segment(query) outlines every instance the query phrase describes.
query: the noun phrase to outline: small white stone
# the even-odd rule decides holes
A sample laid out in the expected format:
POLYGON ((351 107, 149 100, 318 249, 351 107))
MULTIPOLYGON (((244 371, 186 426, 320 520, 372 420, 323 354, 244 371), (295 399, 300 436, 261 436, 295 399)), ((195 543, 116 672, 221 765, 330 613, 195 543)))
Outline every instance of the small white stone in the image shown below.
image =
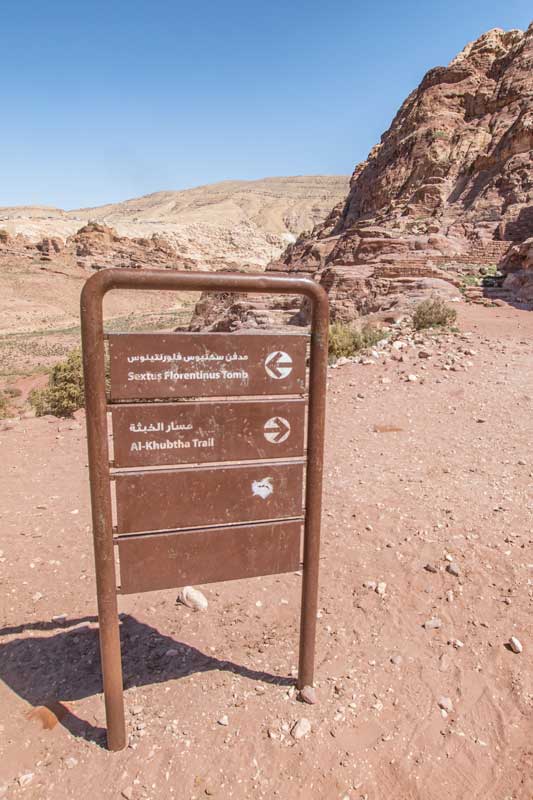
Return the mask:
POLYGON ((523 647, 519 639, 518 638, 513 636, 509 639, 509 644, 513 652, 517 654, 521 653, 523 651, 523 647))
POLYGON ((447 713, 451 713, 453 710, 453 704, 451 698, 444 696, 442 696, 437 700, 439 708, 443 710, 447 713))
POLYGON ((419 379, 417 375, 415 374, 409 374, 407 377, 407 382, 417 382, 419 379))
POLYGON ((294 725, 291 730, 291 735, 294 739, 298 740, 308 735, 311 731, 311 725, 310 721, 306 718, 300 718, 294 725))
POLYGON ((219 725, 224 726, 228 726, 229 724, 229 719, 227 715, 224 715, 217 720, 217 721, 219 725))
POLYGON ((69 769, 71 769, 78 765, 78 761, 76 758, 72 757, 68 757, 65 761, 65 766, 69 769))
POLYGON ((206 611, 208 607, 208 600, 202 592, 191 586, 185 586, 178 594, 176 602, 182 604, 195 611, 206 611))
POLYGON ((37 592, 32 596, 32 600, 35 602, 40 601, 38 600, 42 599, 43 595, 41 592, 37 592))
POLYGON ((384 596, 386 592, 386 588, 387 586, 386 582, 379 582, 375 590, 380 596, 384 596))
POLYGON ((442 621, 438 618, 434 617, 424 623, 423 622, 423 626, 426 630, 431 629, 436 629, 441 627, 442 625, 442 621))
POLYGON ((34 774, 30 772, 26 773, 22 773, 18 778, 18 782, 21 787, 23 787, 30 784, 34 778, 34 774))
POLYGON ((448 643, 452 645, 455 649, 460 649, 465 646, 464 645, 464 644, 461 640, 457 639, 450 639, 448 643))

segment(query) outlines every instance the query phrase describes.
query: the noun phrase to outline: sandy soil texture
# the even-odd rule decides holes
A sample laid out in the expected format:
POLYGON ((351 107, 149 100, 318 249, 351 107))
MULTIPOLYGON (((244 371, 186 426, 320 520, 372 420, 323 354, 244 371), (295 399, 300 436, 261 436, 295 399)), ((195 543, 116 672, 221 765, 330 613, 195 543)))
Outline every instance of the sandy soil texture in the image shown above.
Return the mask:
POLYGON ((431 346, 407 345, 397 354, 330 369, 321 587, 317 652, 317 705, 299 703, 293 685, 297 659, 300 574, 293 574, 201 587, 210 602, 205 614, 175 605, 176 590, 120 598, 129 748, 116 755, 106 751, 98 646, 83 414, 65 422, 47 418, 0 423, 2 466, 0 517, 1 534, 0 747, 0 796, 8 798, 125 798, 129 800, 224 798, 342 798, 352 800, 529 800, 533 795, 531 720, 533 715, 532 624, 533 421, 533 314, 512 308, 461 307, 459 333, 431 346), (300 740, 290 734, 295 722, 307 718, 312 730, 300 740), (524 650, 515 654, 507 644, 514 635, 524 650))

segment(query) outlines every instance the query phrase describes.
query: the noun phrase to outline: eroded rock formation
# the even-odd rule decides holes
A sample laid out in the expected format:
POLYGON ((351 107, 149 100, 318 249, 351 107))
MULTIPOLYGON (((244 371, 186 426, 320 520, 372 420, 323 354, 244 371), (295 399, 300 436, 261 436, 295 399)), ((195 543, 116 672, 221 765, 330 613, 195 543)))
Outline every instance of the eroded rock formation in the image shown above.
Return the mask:
POLYGON ((387 132, 353 173, 347 198, 333 209, 325 221, 288 248, 280 259, 268 265, 267 271, 311 274, 330 291, 333 318, 352 319, 361 314, 403 309, 428 293, 454 295, 464 274, 499 264, 513 244, 533 236, 533 24, 525 31, 493 29, 465 48, 448 66, 431 69, 402 105, 387 132))

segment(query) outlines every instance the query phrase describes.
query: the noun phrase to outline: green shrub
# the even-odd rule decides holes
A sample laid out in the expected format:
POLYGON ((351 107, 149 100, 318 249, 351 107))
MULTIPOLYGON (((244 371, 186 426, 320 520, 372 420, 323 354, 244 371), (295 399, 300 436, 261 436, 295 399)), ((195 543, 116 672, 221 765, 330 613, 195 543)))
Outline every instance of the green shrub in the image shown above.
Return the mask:
POLYGON ((480 286, 482 282, 480 276, 469 274, 465 274, 462 279, 462 287, 480 286))
POLYGON ((38 417, 48 414, 60 417, 70 417, 77 410, 84 406, 84 392, 81 351, 77 348, 69 354, 66 360, 59 363, 52 368, 49 378, 48 386, 40 390, 34 390, 30 395, 29 400, 38 417))
POLYGON ((421 302, 416 308, 413 317, 413 324, 416 330, 428 328, 440 327, 450 325, 457 319, 457 311, 446 304, 442 298, 432 297, 421 302))
POLYGON ((329 342, 328 351, 331 358, 336 359, 342 357, 350 357, 363 350, 373 346, 385 337, 383 330, 370 323, 366 323, 360 330, 352 325, 335 322, 330 326, 329 333, 329 342))

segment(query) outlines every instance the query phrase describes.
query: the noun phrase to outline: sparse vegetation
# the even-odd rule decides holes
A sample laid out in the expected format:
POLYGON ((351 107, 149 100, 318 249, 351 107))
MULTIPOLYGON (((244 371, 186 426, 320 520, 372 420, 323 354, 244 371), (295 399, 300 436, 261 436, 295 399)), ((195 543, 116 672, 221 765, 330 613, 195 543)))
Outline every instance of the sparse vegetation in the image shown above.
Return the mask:
POLYGON ((21 396, 22 395, 22 391, 18 387, 10 386, 6 386, 4 390, 4 395, 8 397, 9 398, 17 398, 21 396))
POLYGON ((6 418, 9 413, 9 398, 2 392, 0 392, 0 419, 6 418))
POLYGON ((442 130, 434 130, 432 133, 432 137, 434 140, 437 139, 447 140, 450 138, 447 132, 442 130))
POLYGON ((51 414, 60 417, 70 417, 77 410, 84 406, 84 391, 81 352, 78 348, 70 353, 66 359, 53 367, 50 373, 48 386, 40 390, 34 390, 30 395, 29 399, 32 406, 35 410, 37 416, 51 414))
POLYGON ((482 279, 479 275, 473 274, 465 274, 462 279, 462 287, 466 288, 467 287, 478 286, 482 284, 482 279))
POLYGON ((456 310, 447 305, 442 298, 432 297, 421 302, 416 308, 413 317, 413 324, 416 330, 420 330, 430 328, 442 327, 453 324, 458 316, 456 310))
POLYGON ((329 354, 331 358, 336 359, 342 357, 350 357, 367 348, 374 346, 379 341, 385 338, 385 334, 383 330, 371 323, 367 323, 360 328, 339 322, 335 322, 330 326, 329 333, 329 354))

